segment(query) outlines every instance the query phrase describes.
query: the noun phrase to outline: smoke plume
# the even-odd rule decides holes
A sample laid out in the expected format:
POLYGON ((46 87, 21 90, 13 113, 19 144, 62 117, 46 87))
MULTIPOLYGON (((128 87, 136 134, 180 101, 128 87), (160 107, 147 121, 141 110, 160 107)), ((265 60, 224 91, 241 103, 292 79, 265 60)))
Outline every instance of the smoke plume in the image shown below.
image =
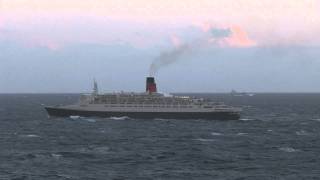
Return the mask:
POLYGON ((155 76, 160 69, 164 67, 166 67, 174 63, 179 60, 181 56, 189 54, 210 44, 217 44, 219 40, 230 37, 232 33, 231 29, 227 28, 226 29, 218 28, 210 28, 209 31, 203 33, 200 38, 198 38, 194 40, 189 43, 179 43, 182 41, 178 41, 177 37, 174 37, 174 41, 173 42, 175 46, 174 48, 168 51, 162 52, 159 56, 155 58, 150 67, 150 76, 155 76), (174 42, 179 42, 178 45, 174 42))
POLYGON ((164 52, 159 55, 152 63, 150 67, 150 76, 154 76, 158 71, 160 68, 168 66, 173 63, 177 61, 180 57, 181 56, 189 51, 191 47, 187 44, 183 44, 183 45, 176 47, 170 51, 164 52))

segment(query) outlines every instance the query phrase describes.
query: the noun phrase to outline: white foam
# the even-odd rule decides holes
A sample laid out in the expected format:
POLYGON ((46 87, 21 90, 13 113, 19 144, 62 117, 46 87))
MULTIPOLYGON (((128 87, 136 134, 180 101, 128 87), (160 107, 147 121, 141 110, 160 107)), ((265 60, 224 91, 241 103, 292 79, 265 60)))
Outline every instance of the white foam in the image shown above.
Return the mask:
POLYGON ((299 130, 301 131, 296 131, 296 135, 303 136, 309 135, 309 133, 303 130, 299 130))
POLYGON ((320 118, 316 118, 311 120, 318 121, 320 122, 320 118))
POLYGON ((237 133, 237 135, 242 136, 243 135, 247 135, 249 133, 245 133, 239 132, 241 133, 237 133))
MULTIPOLYGON (((169 121, 171 119, 164 119, 160 118, 156 118, 153 120, 160 121, 169 121)), ((171 120, 173 120, 172 118, 171 120)))
POLYGON ((70 116, 71 119, 79 119, 81 117, 79 116, 70 116))
POLYGON ((257 119, 255 119, 244 118, 239 120, 243 121, 252 121, 257 119))
POLYGON ((223 134, 216 132, 212 132, 211 135, 216 136, 221 136, 223 134))
POLYGON ((83 119, 88 122, 95 123, 97 121, 94 119, 83 119))
POLYGON ((26 135, 21 135, 20 137, 32 138, 36 138, 40 137, 40 136, 33 134, 30 134, 26 135))
POLYGON ((125 116, 121 117, 111 117, 108 119, 117 120, 122 120, 131 119, 129 117, 125 116))
POLYGON ((300 150, 289 147, 282 147, 280 148, 279 149, 279 150, 290 153, 300 151, 300 150))
POLYGON ((216 140, 212 139, 207 139, 200 138, 196 139, 192 139, 196 141, 207 142, 212 142, 216 140))
POLYGON ((59 154, 52 153, 51 156, 55 158, 61 158, 62 156, 63 155, 59 154))
POLYGON ((156 118, 153 120, 165 121, 167 119, 156 118))

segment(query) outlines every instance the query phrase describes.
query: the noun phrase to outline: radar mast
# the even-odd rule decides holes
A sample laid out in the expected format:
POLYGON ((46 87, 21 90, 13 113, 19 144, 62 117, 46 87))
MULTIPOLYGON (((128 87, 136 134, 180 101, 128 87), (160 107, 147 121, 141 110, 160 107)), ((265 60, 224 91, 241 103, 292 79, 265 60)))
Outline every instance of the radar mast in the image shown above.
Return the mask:
POLYGON ((94 95, 98 95, 99 91, 98 90, 98 85, 95 79, 94 78, 94 83, 93 81, 94 85, 92 94, 94 95))

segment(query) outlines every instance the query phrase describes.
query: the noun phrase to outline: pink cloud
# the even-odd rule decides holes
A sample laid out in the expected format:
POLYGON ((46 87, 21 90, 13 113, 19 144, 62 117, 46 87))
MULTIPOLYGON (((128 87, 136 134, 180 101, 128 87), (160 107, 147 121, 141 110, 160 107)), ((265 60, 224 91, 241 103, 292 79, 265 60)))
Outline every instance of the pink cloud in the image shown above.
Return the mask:
POLYGON ((233 26, 227 25, 214 25, 209 22, 208 22, 200 24, 195 24, 205 33, 211 33, 210 31, 214 29, 223 30, 230 30, 230 35, 226 37, 221 37, 219 38, 213 37, 209 39, 209 43, 212 43, 217 44, 222 47, 239 47, 237 48, 246 47, 250 47, 255 46, 258 44, 254 40, 250 38, 247 32, 239 26, 237 25, 231 25, 233 26))
MULTIPOLYGON (((189 26, 191 22, 206 22, 196 25, 206 32, 213 26, 210 24, 228 24, 220 27, 230 27, 234 35, 226 40, 223 44, 234 47, 248 47, 257 45, 267 44, 274 41, 279 44, 283 43, 269 33, 282 31, 280 36, 285 38, 299 34, 299 42, 295 42, 303 45, 307 43, 319 44, 319 38, 314 38, 319 30, 320 18, 319 9, 320 5, 319 0, 261 0, 257 1, 249 0, 230 1, 212 0, 187 0, 183 1, 179 0, 161 1, 134 0, 129 2, 125 0, 111 1, 113 0, 93 0, 89 1, 69 0, 56 0, 52 1, 46 0, 0 0, 3 3, 0 11, 0 29, 2 25, 1 18, 6 20, 6 24, 15 24, 14 27, 24 23, 27 28, 35 24, 40 24, 44 26, 50 21, 54 23, 54 28, 61 26, 67 26, 74 31, 83 31, 82 28, 74 28, 69 25, 76 19, 84 23, 84 17, 90 17, 92 21, 86 22, 89 24, 95 21, 100 21, 101 26, 107 24, 106 19, 117 21, 124 21, 134 23, 148 24, 146 28, 152 32, 154 26, 168 26, 166 27, 178 26, 182 27, 189 26), (231 26, 233 23, 240 26, 231 26), (242 30, 244 28, 249 31, 242 30)), ((129 37, 140 46, 146 46, 153 38, 145 37, 129 37)), ((105 29, 89 33, 101 39, 105 35, 100 35, 105 29)), ((127 31, 134 29, 128 25, 127 31)), ((115 35, 119 30, 113 30, 115 35)), ((69 32, 73 37, 75 32, 69 32)), ((167 38, 162 33, 162 39, 167 38)), ((168 30, 169 33, 178 33, 168 30)), ((107 32, 112 32, 109 28, 107 32)), ((113 26, 114 23, 108 23, 113 26)), ((81 36, 74 41, 83 37, 81 36)), ((121 35, 120 38, 125 36, 121 35)))
POLYGON ((225 40, 229 46, 234 47, 247 47, 256 46, 257 44, 254 40, 250 39, 248 35, 241 27, 237 26, 233 26, 230 28, 231 32, 231 36, 226 38, 225 40))

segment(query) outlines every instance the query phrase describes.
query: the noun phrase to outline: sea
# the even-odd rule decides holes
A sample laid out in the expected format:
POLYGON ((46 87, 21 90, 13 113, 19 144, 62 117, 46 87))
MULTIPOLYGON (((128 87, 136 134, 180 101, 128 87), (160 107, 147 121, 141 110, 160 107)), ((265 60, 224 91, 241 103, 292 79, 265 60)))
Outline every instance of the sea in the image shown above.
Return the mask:
POLYGON ((273 93, 260 93, 252 96, 233 96, 229 94, 187 94, 191 96, 206 98, 243 108, 240 120, 204 120, 200 119, 188 120, 162 119, 131 119, 127 117, 95 118, 74 117, 60 118, 49 117, 43 108, 47 105, 71 104, 78 101, 79 94, 0 94, 0 179, 25 180, 121 180, 129 179, 146 180, 208 180, 272 180, 276 179, 287 180, 305 180, 320 179, 320 94, 286 93, 281 94, 273 93))

